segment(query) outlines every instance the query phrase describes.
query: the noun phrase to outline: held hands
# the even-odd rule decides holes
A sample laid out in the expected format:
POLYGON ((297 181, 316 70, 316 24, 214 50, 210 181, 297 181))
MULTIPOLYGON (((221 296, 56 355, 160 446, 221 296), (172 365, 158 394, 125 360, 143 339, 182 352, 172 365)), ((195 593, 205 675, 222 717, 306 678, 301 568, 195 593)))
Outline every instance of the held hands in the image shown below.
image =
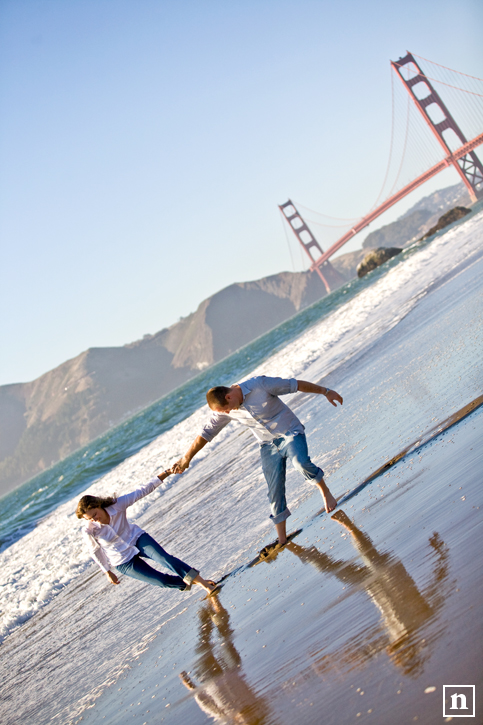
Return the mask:
POLYGON ((172 467, 171 472, 175 474, 180 474, 184 472, 189 466, 189 460, 188 462, 184 456, 183 458, 179 459, 172 467))
POLYGON ((111 583, 116 585, 120 583, 118 578, 116 574, 113 572, 109 570, 106 574, 107 577, 111 583))
POLYGON ((326 392, 326 397, 328 401, 329 402, 335 407, 337 407, 336 403, 339 402, 342 406, 343 402, 343 399, 336 391, 332 390, 328 390, 327 394, 326 392))

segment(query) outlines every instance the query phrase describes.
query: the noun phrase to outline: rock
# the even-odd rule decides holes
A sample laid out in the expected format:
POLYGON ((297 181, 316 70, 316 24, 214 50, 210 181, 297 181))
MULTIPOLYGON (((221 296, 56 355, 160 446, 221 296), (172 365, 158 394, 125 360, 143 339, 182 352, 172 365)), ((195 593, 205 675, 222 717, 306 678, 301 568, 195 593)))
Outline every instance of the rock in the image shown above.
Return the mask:
POLYGON ((371 271, 398 254, 402 251, 402 249, 393 247, 380 247, 369 252, 364 258, 357 268, 357 274, 359 278, 364 276, 371 271))
POLYGON ((354 251, 343 254, 331 259, 332 266, 341 274, 342 274, 346 281, 349 281, 357 276, 357 267, 358 265, 368 253, 368 249, 359 249, 354 251))
POLYGON ((465 207, 461 206, 457 206, 447 212, 440 217, 437 224, 428 230, 426 233, 419 241, 423 240, 431 236, 443 228, 467 215, 471 210, 465 207))

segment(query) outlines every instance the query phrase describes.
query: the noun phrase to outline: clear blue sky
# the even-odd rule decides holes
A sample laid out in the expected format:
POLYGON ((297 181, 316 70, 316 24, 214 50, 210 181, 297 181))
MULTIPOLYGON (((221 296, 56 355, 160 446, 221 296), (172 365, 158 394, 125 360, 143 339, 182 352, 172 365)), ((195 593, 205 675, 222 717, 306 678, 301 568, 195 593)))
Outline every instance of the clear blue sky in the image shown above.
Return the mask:
MULTIPOLYGON (((89 347, 122 345, 168 326, 195 310, 202 300, 227 285, 293 269, 277 206, 290 196, 319 211, 342 217, 362 215, 372 206, 382 183, 389 149, 391 106, 389 62, 410 51, 461 71, 483 78, 482 0, 383 0, 0 0, 0 217, 1 251, 0 384, 30 381, 89 347)), ((456 176, 448 176, 439 186, 456 183, 456 176)))

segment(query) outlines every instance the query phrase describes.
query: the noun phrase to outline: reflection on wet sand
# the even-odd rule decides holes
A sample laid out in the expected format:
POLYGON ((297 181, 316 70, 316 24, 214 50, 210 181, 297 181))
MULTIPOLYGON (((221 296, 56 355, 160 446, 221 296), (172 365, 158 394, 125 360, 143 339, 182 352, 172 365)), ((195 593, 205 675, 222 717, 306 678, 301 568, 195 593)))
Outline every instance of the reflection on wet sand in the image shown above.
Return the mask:
POLYGON ((247 683, 241 670, 241 658, 233 643, 233 631, 230 626, 229 615, 216 596, 207 600, 206 604, 202 606, 199 612, 199 639, 196 648, 197 658, 194 666, 196 678, 201 681, 197 684, 193 678, 185 672, 180 673, 180 679, 187 688, 195 691, 194 697, 200 708, 217 721, 236 723, 242 725, 263 725, 268 720, 268 708, 264 698, 258 696, 247 683))
POLYGON ((408 675, 418 675, 428 654, 427 641, 418 637, 417 633, 421 626, 434 618, 445 598, 445 585, 448 575, 448 550, 439 535, 435 532, 429 539, 435 558, 431 580, 422 594, 402 563, 391 554, 378 552, 369 537, 358 528, 341 509, 331 517, 351 533, 352 541, 364 563, 362 567, 354 563, 336 560, 314 547, 306 548, 292 542, 285 547, 305 563, 309 563, 325 574, 333 574, 346 585, 363 588, 380 611, 385 631, 381 635, 377 627, 371 632, 365 631, 363 637, 354 638, 345 652, 337 651, 339 665, 344 661, 349 664, 376 654, 385 648, 394 663, 408 675))

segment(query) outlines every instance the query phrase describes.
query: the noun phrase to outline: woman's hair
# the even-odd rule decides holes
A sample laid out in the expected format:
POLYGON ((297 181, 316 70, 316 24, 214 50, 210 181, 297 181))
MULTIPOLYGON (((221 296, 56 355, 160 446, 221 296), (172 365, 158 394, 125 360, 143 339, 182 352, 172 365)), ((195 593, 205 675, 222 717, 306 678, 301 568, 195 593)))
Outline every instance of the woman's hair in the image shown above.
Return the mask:
POLYGON ((76 514, 79 519, 83 518, 83 516, 89 509, 98 508, 105 508, 115 503, 117 499, 114 497, 101 497, 88 495, 84 495, 79 501, 76 510, 76 514))

